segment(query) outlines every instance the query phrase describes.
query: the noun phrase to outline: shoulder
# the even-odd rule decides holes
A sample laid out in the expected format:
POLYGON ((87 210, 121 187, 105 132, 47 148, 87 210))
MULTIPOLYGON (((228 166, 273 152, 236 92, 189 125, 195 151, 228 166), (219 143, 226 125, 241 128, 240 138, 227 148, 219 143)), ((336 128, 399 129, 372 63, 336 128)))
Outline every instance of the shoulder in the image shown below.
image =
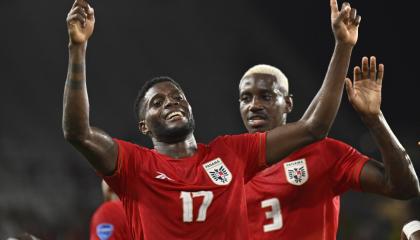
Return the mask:
POLYGON ((152 149, 147 148, 131 142, 119 139, 113 138, 114 142, 117 144, 119 157, 127 157, 133 155, 139 155, 143 157, 145 156, 149 156, 156 155, 156 151, 155 153, 152 149))
POLYGON ((223 135, 217 137, 213 140, 211 141, 209 145, 222 144, 220 143, 227 144, 241 143, 241 142, 259 139, 264 139, 260 137, 267 135, 265 134, 267 133, 243 133, 243 134, 223 135))
POLYGON ((328 137, 323 139, 309 145, 297 151, 303 151, 312 149, 316 149, 324 151, 333 151, 339 149, 353 149, 353 147, 339 140, 332 138, 328 138, 328 137))
POLYGON ((114 142, 120 147, 123 147, 129 149, 133 149, 142 151, 146 151, 151 150, 147 148, 134 143, 128 141, 115 138, 113 138, 114 142))
POLYGON ((121 201, 117 200, 118 201, 110 201, 102 203, 97 209, 94 214, 94 217, 99 217, 113 212, 117 210, 123 210, 123 209, 121 201))

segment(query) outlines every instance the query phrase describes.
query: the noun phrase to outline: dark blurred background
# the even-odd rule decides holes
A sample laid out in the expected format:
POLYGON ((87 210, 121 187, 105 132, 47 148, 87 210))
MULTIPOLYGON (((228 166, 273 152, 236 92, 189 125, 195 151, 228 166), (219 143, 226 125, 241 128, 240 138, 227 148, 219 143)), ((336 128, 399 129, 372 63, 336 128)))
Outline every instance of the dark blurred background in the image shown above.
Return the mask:
MULTIPOLYGON (((288 76, 295 102, 295 108, 288 121, 295 121, 301 116, 321 84, 333 49, 334 41, 330 26, 329 0, 284 1, 252 0, 231 1, 165 0, 109 1, 90 1, 96 12, 95 32, 88 45, 87 70, 92 124, 106 130, 112 136, 150 146, 150 141, 138 133, 132 109, 134 98, 144 81, 156 76, 169 75, 181 83, 193 108, 197 124, 196 137, 201 142, 207 142, 219 135, 244 132, 238 109, 238 83, 243 73, 254 64, 265 63, 279 67, 288 76)), ((89 217, 102 201, 99 178, 86 160, 64 141, 61 129, 62 97, 67 68, 67 44, 66 15, 72 4, 72 0, 10 0, 0 0, 0 195, 0 239, 26 231, 44 239, 88 239, 89 217)), ((355 0, 351 2, 362 17, 358 43, 353 52, 350 70, 364 56, 376 55, 379 62, 385 63, 382 109, 390 125, 410 155, 418 173, 420 173, 420 147, 415 146, 420 139, 418 55, 420 49, 418 38, 414 37, 419 25, 418 11, 410 1, 355 0)), ((397 201, 369 194, 349 192, 342 199, 339 239, 397 239, 403 223, 414 217, 420 218, 419 200, 397 201)), ((342 105, 330 135, 352 145, 369 156, 381 158, 372 139, 344 95, 342 105)))

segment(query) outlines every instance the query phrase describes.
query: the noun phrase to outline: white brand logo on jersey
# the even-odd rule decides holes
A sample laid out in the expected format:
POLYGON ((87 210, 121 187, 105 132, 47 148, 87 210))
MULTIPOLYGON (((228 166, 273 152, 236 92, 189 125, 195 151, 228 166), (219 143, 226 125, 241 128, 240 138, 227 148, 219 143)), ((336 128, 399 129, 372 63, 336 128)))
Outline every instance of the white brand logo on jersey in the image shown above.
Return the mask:
POLYGON ((159 175, 155 176, 155 178, 165 180, 163 179, 167 179, 171 181, 175 181, 174 180, 170 178, 165 174, 158 171, 156 171, 158 174, 159 175))
POLYGON ((218 185, 228 185, 232 179, 232 174, 220 158, 217 158, 213 160, 204 164, 203 163, 203 167, 213 182, 218 185))
POLYGON ((111 237, 113 233, 114 227, 112 224, 106 223, 101 223, 103 224, 99 224, 96 228, 96 231, 97 235, 100 240, 107 240, 111 237))
POLYGON ((284 167, 286 178, 288 182, 294 185, 303 185, 308 179, 309 178, 308 171, 305 159, 300 159, 293 161, 284 163, 284 167))

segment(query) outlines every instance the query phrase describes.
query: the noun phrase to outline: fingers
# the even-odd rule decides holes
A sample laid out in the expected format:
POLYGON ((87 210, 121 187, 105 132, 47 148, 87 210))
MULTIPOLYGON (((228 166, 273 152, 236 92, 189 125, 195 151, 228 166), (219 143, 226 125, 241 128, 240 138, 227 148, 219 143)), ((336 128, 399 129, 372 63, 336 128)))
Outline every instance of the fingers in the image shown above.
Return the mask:
POLYGON ((350 21, 353 22, 354 22, 355 18, 356 20, 357 14, 357 9, 353 8, 351 8, 350 15, 350 21))
POLYGON ((379 64, 377 68, 376 56, 371 56, 369 60, 367 57, 363 57, 362 60, 362 67, 361 72, 360 74, 360 69, 358 66, 354 68, 354 78, 356 81, 359 80, 364 80, 369 79, 372 81, 377 81, 381 86, 384 74, 384 66, 383 64, 379 64))
POLYGON ((74 8, 78 6, 79 6, 83 8, 87 11, 88 11, 89 6, 86 0, 76 0, 73 4, 72 8, 74 8))
POLYGON ((362 79, 368 79, 369 77, 369 61, 367 57, 363 57, 362 60, 362 79))
POLYGON ((345 81, 345 86, 346 90, 349 100, 351 100, 353 98, 354 94, 353 84, 352 83, 350 79, 348 78, 346 78, 345 81))
POLYGON ((70 23, 75 21, 79 21, 82 27, 85 27, 87 23, 86 24, 87 19, 92 20, 94 20, 94 9, 88 4, 86 0, 76 0, 74 3, 72 8, 69 13, 67 18, 67 22, 70 23))
POLYGON ((344 21, 347 25, 350 14, 351 8, 349 3, 345 2, 345 4, 344 2, 340 11, 336 21, 339 22, 344 21))
POLYGON ((82 26, 84 27, 86 23, 86 19, 88 15, 87 14, 83 7, 77 6, 71 10, 68 15, 67 20, 68 23, 72 23, 75 21, 79 21, 82 26))
POLYGON ((384 74, 384 64, 379 64, 378 68, 377 77, 378 84, 382 85, 383 78, 384 74))
POLYGON ((338 14, 339 11, 338 10, 337 0, 330 0, 331 13, 336 14, 338 14))
POLYGON ((356 20, 355 18, 354 24, 356 27, 360 25, 361 20, 361 16, 359 15, 357 15, 356 20))
POLYGON ((376 81, 376 72, 377 74, 376 65, 376 58, 373 56, 371 56, 370 59, 370 68, 369 66, 370 72, 370 78, 372 81, 376 81))
POLYGON ((87 18, 91 20, 94 18, 94 9, 89 5, 88 4, 87 18))
POLYGON ((362 76, 360 67, 359 66, 355 66, 357 67, 354 67, 353 74, 353 81, 357 81, 362 80, 362 76))
POLYGON ((86 23, 86 18, 85 18, 78 14, 71 14, 73 15, 68 15, 67 22, 70 24, 74 24, 75 21, 77 21, 82 25, 80 26, 84 27, 86 23))

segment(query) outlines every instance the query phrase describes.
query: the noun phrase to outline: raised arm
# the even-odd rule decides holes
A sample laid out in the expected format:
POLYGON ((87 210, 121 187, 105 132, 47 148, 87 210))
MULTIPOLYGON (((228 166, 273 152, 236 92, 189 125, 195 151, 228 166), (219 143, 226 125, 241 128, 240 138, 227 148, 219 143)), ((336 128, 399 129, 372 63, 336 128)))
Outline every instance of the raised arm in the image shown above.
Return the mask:
POLYGON ((396 137, 387 123, 384 116, 380 110, 382 81, 384 72, 384 66, 380 64, 377 71, 375 57, 370 57, 370 65, 367 57, 362 58, 362 69, 358 66, 354 68, 353 84, 350 79, 346 79, 346 88, 349 100, 353 107, 358 113, 374 139, 382 157, 382 163, 375 160, 369 160, 363 167, 360 178, 361 186, 364 191, 375 193, 394 198, 401 199, 408 199, 420 195, 419 181, 409 157, 405 150, 396 137))
POLYGON ((335 48, 323 83, 320 89, 303 116, 299 121, 276 128, 267 133, 267 163, 272 164, 280 160, 292 152, 303 146, 326 137, 334 120, 340 104, 345 79, 348 68, 352 50, 357 41, 358 35, 358 28, 361 18, 356 12, 356 9, 352 9, 347 2, 343 3, 341 10, 339 12, 336 0, 330 0, 331 14, 331 24, 335 39, 335 48))
POLYGON ((64 91, 62 127, 65 138, 70 143, 88 159, 95 169, 103 174, 112 174, 115 168, 117 156, 117 147, 111 137, 104 132, 96 128, 90 127, 89 116, 89 106, 88 95, 86 85, 86 65, 85 61, 86 55, 87 41, 93 32, 95 21, 93 8, 90 7, 86 0, 76 0, 73 5, 67 17, 67 23, 69 38, 69 59, 68 72, 64 91))

